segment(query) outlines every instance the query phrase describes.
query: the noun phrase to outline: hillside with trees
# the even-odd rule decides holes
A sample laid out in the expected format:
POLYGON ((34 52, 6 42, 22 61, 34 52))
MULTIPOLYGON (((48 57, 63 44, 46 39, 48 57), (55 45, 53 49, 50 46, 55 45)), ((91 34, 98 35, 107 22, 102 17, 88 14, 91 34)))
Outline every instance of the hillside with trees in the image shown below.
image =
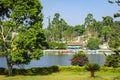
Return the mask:
POLYGON ((99 49, 99 45, 106 44, 110 47, 108 48, 116 48, 120 47, 120 34, 119 36, 120 32, 120 21, 116 21, 115 22, 114 17, 108 16, 103 16, 101 21, 99 21, 95 19, 93 14, 91 13, 88 14, 84 20, 84 24, 78 24, 74 26, 67 24, 65 20, 64 19, 60 17, 60 13, 56 13, 55 12, 54 17, 51 21, 50 16, 48 19, 49 23, 47 28, 45 28, 45 35, 47 39, 48 42, 66 43, 70 41, 76 41, 76 38, 78 41, 78 37, 80 37, 79 41, 79 43, 80 41, 83 46, 84 44, 87 49, 91 49, 90 44, 96 43, 97 46, 95 48, 91 48, 94 49, 99 49), (91 39, 94 39, 94 41, 91 41, 91 39))

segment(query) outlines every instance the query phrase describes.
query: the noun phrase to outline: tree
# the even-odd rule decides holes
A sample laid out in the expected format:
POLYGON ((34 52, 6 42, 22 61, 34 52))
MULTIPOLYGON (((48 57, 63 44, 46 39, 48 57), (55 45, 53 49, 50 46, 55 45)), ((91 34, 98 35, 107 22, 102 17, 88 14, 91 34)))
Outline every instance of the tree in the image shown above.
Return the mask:
POLYGON ((90 12, 85 19, 85 24, 84 22, 85 28, 85 35, 87 36, 87 40, 88 39, 92 37, 98 37, 97 31, 95 30, 96 26, 95 27, 96 20, 94 19, 92 14, 90 12))
POLYGON ((111 40, 110 38, 109 44, 110 48, 119 48, 120 46, 120 42, 119 44, 120 40, 120 34, 119 36, 120 32, 120 28, 119 25, 120 27, 120 22, 119 21, 115 21, 114 24, 113 28, 112 29, 113 32, 112 33, 111 40))
POLYGON ((110 16, 107 16, 103 17, 103 26, 108 26, 112 27, 113 25, 113 18, 110 16))
POLYGON ((74 30, 80 35, 78 36, 83 35, 84 31, 85 31, 85 27, 82 25, 76 25, 74 28, 74 30))
MULTIPOLYGON (((114 4, 112 3, 117 3, 119 7, 120 5, 120 0, 108 0, 109 3, 114 4)), ((114 16, 115 18, 120 17, 120 13, 115 13, 114 16)))
POLYGON ((75 36, 78 35, 76 31, 75 33, 74 27, 69 25, 68 25, 67 29, 63 32, 63 35, 66 41, 69 41, 67 40, 72 41, 75 36))
POLYGON ((0 11, 0 31, 1 35, 0 37, 2 44, 0 46, 2 46, 2 51, 4 54, 6 58, 9 72, 9 75, 12 75, 12 69, 13 65, 18 64, 29 64, 32 59, 39 59, 39 58, 42 54, 43 44, 45 48, 47 45, 42 28, 43 14, 41 12, 42 8, 41 4, 39 0, 25 0, 27 1, 21 0, 3 0, 1 1, 0 2, 0 6, 1 4, 0 11), (24 27, 26 28, 23 28, 24 27))
POLYGON ((97 64, 87 64, 85 67, 86 70, 91 72, 91 77, 95 77, 94 74, 94 72, 99 70, 100 68, 101 67, 97 64))
POLYGON ((120 57, 119 59, 120 56, 119 55, 111 54, 112 55, 108 55, 105 63, 105 66, 110 67, 111 67, 115 68, 120 66, 119 64, 120 62, 120 57))
POLYGON ((94 50, 99 49, 100 41, 99 39, 95 38, 91 38, 88 40, 87 47, 89 49, 94 50))
POLYGON ((108 43, 110 40, 111 36, 113 32, 112 28, 113 26, 113 18, 109 16, 105 16, 104 18, 103 16, 103 22, 102 20, 103 24, 103 28, 102 26, 101 34, 103 35, 104 39, 104 41, 108 43))
POLYGON ((52 21, 52 33, 54 30, 54 35, 57 39, 58 41, 62 41, 63 37, 63 33, 65 29, 66 31, 67 24, 64 20, 63 18, 60 18, 60 14, 59 13, 55 13, 54 16, 53 20, 52 21))
POLYGON ((15 23, 12 21, 1 21, 0 29, 1 37, 0 35, 1 39, 1 45, 0 45, 2 49, 1 50, 1 51, 4 55, 6 58, 8 68, 9 72, 9 75, 13 74, 12 73, 12 67, 13 65, 11 59, 11 55, 10 57, 11 50, 10 52, 12 44, 16 35, 16 32, 15 34, 14 30, 16 27, 15 23))
POLYGON ((110 40, 111 36, 113 33, 113 32, 112 28, 108 26, 104 26, 104 28, 103 26, 101 32, 104 37, 104 41, 108 43, 110 40))
POLYGON ((89 13, 85 19, 85 24, 84 22, 85 28, 86 28, 90 26, 93 22, 94 18, 93 19, 93 14, 89 13))
POLYGON ((91 29, 92 36, 97 37, 95 38, 100 38, 101 36, 101 32, 103 24, 101 21, 97 21, 95 19, 92 25, 92 29, 91 27, 92 31, 91 29))

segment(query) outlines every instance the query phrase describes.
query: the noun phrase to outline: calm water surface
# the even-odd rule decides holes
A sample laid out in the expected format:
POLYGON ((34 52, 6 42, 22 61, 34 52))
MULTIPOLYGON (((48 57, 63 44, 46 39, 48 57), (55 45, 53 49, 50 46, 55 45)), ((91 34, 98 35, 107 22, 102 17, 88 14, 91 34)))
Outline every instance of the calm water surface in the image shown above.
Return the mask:
MULTIPOLYGON (((22 66, 26 68, 37 67, 46 67, 56 65, 66 66, 70 66, 71 64, 70 60, 72 57, 72 55, 60 55, 62 56, 54 55, 46 55, 42 57, 41 56, 40 60, 32 60, 30 64, 28 65, 26 65, 22 66)), ((104 65, 105 60, 105 56, 102 54, 88 54, 88 58, 90 63, 96 63, 102 66, 104 65)), ((6 61, 5 57, 0 57, 0 67, 7 67, 6 62, 6 61)), ((18 66, 13 66, 16 67, 18 66)))

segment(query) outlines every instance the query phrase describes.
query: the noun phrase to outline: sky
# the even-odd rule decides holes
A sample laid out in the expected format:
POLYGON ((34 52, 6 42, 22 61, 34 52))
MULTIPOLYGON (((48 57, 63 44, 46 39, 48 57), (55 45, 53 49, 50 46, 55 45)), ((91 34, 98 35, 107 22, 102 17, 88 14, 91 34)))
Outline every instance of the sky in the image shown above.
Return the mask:
MULTIPOLYGON (((47 17, 50 16, 51 20, 53 19, 55 13, 59 13, 60 14, 60 18, 63 18, 67 23, 68 24, 73 26, 78 25, 82 25, 84 22, 84 20, 87 15, 87 14, 92 13, 94 18, 98 21, 101 21, 103 16, 109 16, 113 17, 114 13, 118 13, 119 8, 120 10, 120 6, 119 6, 115 3, 116 4, 112 4, 108 3, 108 0, 40 0, 43 7, 43 10, 42 11, 44 15, 44 20, 43 22, 44 26, 42 27, 46 28, 48 25, 48 21, 47 17)), ((115 20, 117 20, 116 18, 115 20)))

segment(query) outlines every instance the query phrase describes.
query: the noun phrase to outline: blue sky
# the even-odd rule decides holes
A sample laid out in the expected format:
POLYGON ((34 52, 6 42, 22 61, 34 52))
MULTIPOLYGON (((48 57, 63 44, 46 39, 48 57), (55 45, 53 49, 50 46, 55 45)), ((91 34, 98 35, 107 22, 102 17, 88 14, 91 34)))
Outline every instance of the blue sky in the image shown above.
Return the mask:
POLYGON ((41 0, 42 5, 43 7, 43 11, 42 11, 44 15, 44 19, 43 24, 44 22, 44 27, 47 27, 48 23, 47 17, 49 16, 51 17, 51 21, 55 13, 60 13, 60 17, 64 19, 69 25, 74 25, 72 26, 82 24, 84 23, 84 20, 88 13, 92 13, 94 18, 97 20, 100 20, 98 21, 102 20, 102 17, 105 16, 112 16, 113 18, 113 14, 118 12, 119 8, 120 10, 120 6, 116 5, 118 4, 109 4, 107 0, 41 0))

